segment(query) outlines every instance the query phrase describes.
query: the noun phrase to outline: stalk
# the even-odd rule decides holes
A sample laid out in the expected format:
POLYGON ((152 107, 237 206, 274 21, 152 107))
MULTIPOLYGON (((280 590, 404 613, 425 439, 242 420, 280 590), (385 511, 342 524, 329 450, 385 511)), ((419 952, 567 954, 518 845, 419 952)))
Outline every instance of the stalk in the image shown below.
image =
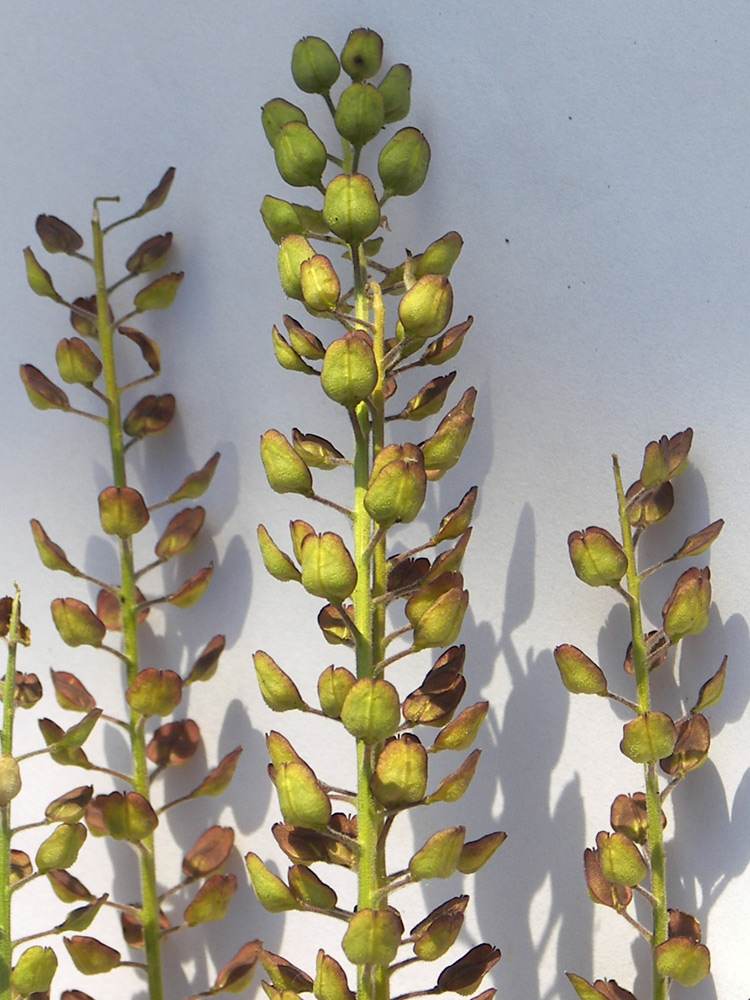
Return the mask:
MULTIPOLYGON (((10 979, 12 963, 11 896, 10 872, 11 842, 11 800, 0 807, 0 997, 4 1000, 10 1000, 10 979)), ((3 726, 1 740, 3 756, 11 756, 13 749, 14 693, 19 620, 20 616, 20 592, 16 589, 12 605, 8 638, 8 652, 3 694, 3 726)))
MULTIPOLYGON (((102 231, 96 202, 92 223, 97 307, 97 323, 107 398, 107 424, 114 485, 121 488, 128 485, 124 455, 121 406, 121 391, 117 378, 114 345, 114 329, 109 320, 109 297, 107 289, 102 231)), ((156 881, 155 848, 153 834, 144 839, 138 852, 142 897, 142 921, 150 1000, 164 1000, 158 891, 156 881)), ((137 616, 136 581, 131 538, 119 538, 119 555, 121 578, 119 593, 122 617, 123 646, 128 686, 134 681, 140 669, 137 616)), ((130 708, 128 724, 133 765, 132 786, 135 791, 150 802, 144 721, 140 714, 130 708)))
MULTIPOLYGON (((644 765, 648 827, 648 853, 650 862, 651 880, 652 933, 651 940, 654 1000, 668 1000, 668 980, 659 973, 656 964, 656 948, 668 938, 668 919, 666 889, 666 862, 661 814, 661 801, 656 762, 649 762, 644 765)), ((637 571, 633 532, 628 515, 626 499, 618 460, 614 455, 613 462, 623 546, 628 562, 626 575, 632 636, 632 659, 636 677, 638 709, 640 715, 645 715, 651 708, 650 677, 642 615, 641 592, 642 578, 637 571)))

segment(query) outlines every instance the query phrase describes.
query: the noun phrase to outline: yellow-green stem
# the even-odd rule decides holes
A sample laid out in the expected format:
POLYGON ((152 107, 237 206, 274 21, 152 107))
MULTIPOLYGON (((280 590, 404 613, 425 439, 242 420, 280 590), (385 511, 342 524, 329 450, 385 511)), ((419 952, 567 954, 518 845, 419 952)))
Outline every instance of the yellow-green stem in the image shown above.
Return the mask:
MULTIPOLYGON (((121 391, 117 379, 114 345, 114 329, 110 321, 109 296, 107 290, 102 232, 96 203, 93 218, 94 267, 96 280, 97 323, 108 405, 107 421, 114 486, 127 487, 121 408, 121 391)), ((141 911, 150 1000, 164 1000, 161 953, 161 930, 159 924, 159 903, 155 864, 153 835, 142 841, 143 850, 139 851, 142 902, 141 911)), ((129 538, 120 539, 119 548, 121 576, 120 593, 124 655, 126 660, 128 686, 133 682, 140 669, 138 637, 136 582, 132 546, 129 538)), ((145 734, 140 715, 130 709, 129 728, 133 769, 133 789, 150 802, 145 734)))
MULTIPOLYGON (((374 603, 374 596, 385 591, 385 537, 370 551, 370 544, 373 534, 373 522, 363 504, 371 467, 371 449, 373 455, 382 448, 384 429, 384 400, 382 364, 384 348, 382 299, 377 288, 375 292, 375 326, 374 349, 380 375, 377 386, 372 395, 372 414, 366 403, 359 404, 356 415, 360 433, 355 437, 353 519, 355 560, 358 576, 354 597, 355 622, 358 632, 356 652, 358 678, 375 677, 376 666, 383 657, 385 633, 385 611, 374 603)), ((358 909, 378 909, 387 905, 387 897, 379 892, 386 882, 385 853, 382 841, 383 815, 372 793, 371 784, 379 748, 357 740, 357 797, 359 855, 358 876, 358 909)), ((358 1000, 387 1000, 389 993, 388 968, 381 966, 358 966, 358 1000)), ((352 246, 356 300, 356 319, 370 321, 370 303, 365 286, 366 266, 362 246, 352 246)))
MULTIPOLYGON (((11 849, 11 802, 0 807, 0 1000, 10 1000, 10 979, 12 963, 11 897, 10 865, 11 849)), ((2 755, 12 755, 13 749, 14 694, 16 667, 16 656, 20 615, 20 592, 16 589, 12 604, 9 628, 7 665, 3 690, 3 710, 2 755)))
MULTIPOLYGON (((668 921, 665 868, 666 864, 661 813, 661 803, 656 761, 644 764, 647 809, 648 843, 651 872, 652 914, 652 933, 651 940, 653 979, 653 1000, 667 1000, 669 981, 658 972, 656 965, 656 948, 668 938, 668 921)), ((614 455, 613 462, 623 546, 628 561, 627 580, 632 638, 632 661, 636 679, 639 715, 645 715, 651 708, 649 669, 641 606, 641 578, 637 571, 633 534, 627 510, 627 503, 618 460, 614 455)))

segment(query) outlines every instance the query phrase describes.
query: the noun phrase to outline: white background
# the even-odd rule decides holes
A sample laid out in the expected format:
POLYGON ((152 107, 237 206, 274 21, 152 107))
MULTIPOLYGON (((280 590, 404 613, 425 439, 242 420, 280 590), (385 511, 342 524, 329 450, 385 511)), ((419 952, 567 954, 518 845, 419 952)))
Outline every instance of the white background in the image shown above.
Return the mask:
MULTIPOLYGON (((320 602, 266 577, 254 541, 259 520, 284 544, 291 516, 342 531, 337 517, 268 490, 258 456, 258 436, 270 426, 321 433, 348 449, 346 421, 311 381, 282 371, 271 356, 270 329, 290 307, 277 285, 275 251, 257 212, 264 193, 289 198, 259 124, 259 107, 274 95, 303 103, 314 127, 325 119, 323 103, 298 94, 288 73, 291 48, 304 33, 322 35, 339 51, 350 29, 364 23, 384 35, 387 62, 408 62, 414 74, 410 123, 425 131, 433 150, 430 176, 416 197, 390 203, 389 262, 456 228, 466 245, 453 274, 457 322, 472 312, 476 322, 459 357, 453 402, 469 383, 479 388, 476 426, 462 463, 439 484, 411 538, 423 538, 474 482, 481 490, 474 536, 463 570, 473 598, 466 625, 468 704, 486 696, 492 703, 479 775, 464 802, 400 820, 395 847, 404 856, 437 828, 465 822, 470 839, 501 827, 509 840, 476 881, 463 944, 489 939, 504 952, 491 978, 504 998, 571 997, 564 970, 616 979, 643 999, 650 995, 647 948, 612 911, 592 907, 583 884, 581 852, 607 824, 612 797, 639 788, 640 771, 617 751, 624 717, 597 699, 571 699, 561 686, 550 650, 571 641, 599 659, 622 694, 629 690, 620 666, 626 635, 625 608, 575 580, 565 551, 568 532, 595 523, 616 530, 610 454, 619 452, 628 482, 637 477, 645 443, 689 426, 696 429, 691 468, 677 484, 678 508, 647 549, 654 560, 675 550, 684 536, 721 516, 728 522, 710 557, 716 601, 709 630, 686 646, 683 661, 654 679, 658 704, 676 714, 729 653, 726 698, 709 713, 714 740, 710 762, 677 790, 669 814, 668 882, 671 905, 697 913, 713 955, 714 977, 690 993, 697 1000, 746 1000, 750 987, 747 959, 750 818, 747 595, 750 591, 747 444, 750 213, 747 194, 749 12, 746 2, 424 2, 369 5, 293 0, 5 2, 2 40, 0 301, 3 309, 1 587, 20 582, 34 643, 20 665, 47 680, 49 667, 76 671, 110 713, 123 710, 118 666, 107 654, 65 649, 51 626, 48 606, 56 595, 94 600, 93 590, 41 568, 26 524, 32 516, 87 570, 116 578, 112 553, 98 526, 95 495, 110 482, 103 433, 94 423, 30 407, 16 372, 27 361, 55 376, 54 345, 70 331, 64 311, 30 293, 20 250, 39 246, 32 226, 38 212, 55 213, 86 234, 92 196, 121 194, 123 213, 136 209, 170 164, 178 174, 167 206, 112 238, 110 280, 140 239, 170 229, 176 233, 172 266, 187 273, 174 309, 147 317, 143 328, 163 346, 164 375, 157 390, 178 395, 179 417, 166 435, 133 450, 133 481, 154 503, 220 448, 223 458, 209 495, 206 537, 182 567, 167 567, 166 588, 214 558, 217 571, 210 592, 192 612, 153 612, 144 642, 146 662, 184 670, 212 635, 223 631, 229 643, 216 680, 190 692, 182 707, 201 724, 205 747, 187 770, 166 780, 169 798, 198 784, 204 768, 241 743, 245 750, 231 793, 177 810, 162 825, 159 862, 165 887, 178 879, 180 858, 204 827, 216 822, 236 826, 238 891, 228 921, 174 939, 166 949, 169 1000, 200 990, 245 940, 258 937, 312 972, 318 946, 336 951, 339 925, 263 914, 246 883, 241 856, 251 849, 286 870, 268 829, 279 813, 265 771, 264 731, 279 727, 326 780, 352 781, 349 743, 319 720, 268 713, 256 690, 250 653, 262 647, 293 675, 311 700, 320 669, 347 656, 321 642, 313 620, 320 602)), ((115 893, 124 901, 137 894, 129 850, 96 844, 74 871, 100 892, 115 869, 115 893)), ((28 766, 17 816, 32 819, 49 799, 87 776, 28 766)), ((60 974, 53 989, 74 985, 100 997, 144 996, 125 969, 101 981, 60 974)), ((463 887, 458 877, 403 896, 408 924, 463 887)), ((85 268, 39 251, 64 295, 90 294, 85 268)), ((42 884, 17 898, 19 921, 35 920, 52 895, 42 884)), ((656 619, 680 567, 651 580, 646 603, 656 619)), ((110 734, 91 750, 127 767, 119 737, 110 734)), ((19 739, 33 747, 38 738, 31 713, 18 719, 19 739)), ((405 694, 429 662, 393 674, 405 694)), ((103 919, 91 931, 117 944, 119 931, 103 919)), ((73 722, 48 698, 44 710, 63 723, 73 722)), ((155 535, 147 529, 140 544, 144 563, 155 535)))

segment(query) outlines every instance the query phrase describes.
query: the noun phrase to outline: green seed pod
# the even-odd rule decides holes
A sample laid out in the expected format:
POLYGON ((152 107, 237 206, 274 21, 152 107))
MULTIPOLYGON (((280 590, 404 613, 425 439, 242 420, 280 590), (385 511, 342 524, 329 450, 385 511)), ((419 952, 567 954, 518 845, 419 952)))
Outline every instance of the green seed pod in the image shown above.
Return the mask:
POLYGON ((277 768, 280 764, 296 761, 300 761, 301 759, 287 738, 277 731, 271 731, 266 737, 266 743, 272 765, 277 768))
POLYGON ((335 310, 338 306, 341 289, 340 281, 329 258, 321 254, 317 254, 301 263, 300 270, 300 282, 303 300, 306 306, 310 309, 317 312, 326 312, 335 310))
POLYGON ((295 557, 300 563, 302 554, 302 544, 307 535, 311 534, 315 534, 314 528, 308 523, 303 520, 299 519, 290 522, 290 533, 295 557))
POLYGON ((457 585, 439 595, 429 607, 422 613, 414 626, 413 645, 415 649, 421 649, 450 646, 458 638, 469 601, 469 593, 457 585))
POLYGON ((252 655, 260 690, 265 703, 274 711, 281 712, 292 710, 305 710, 307 707, 297 687, 290 677, 282 670, 268 654, 262 651, 258 651, 252 655))
POLYGON ((677 725, 677 741, 672 754, 660 762, 661 768, 670 776, 678 775, 682 776, 703 765, 707 759, 710 745, 710 726, 704 715, 694 714, 677 725))
POLYGON ((65 643, 70 646, 89 645, 97 647, 103 642, 106 632, 105 626, 88 605, 74 598, 59 598, 52 601, 51 608, 53 621, 58 632, 65 643))
POLYGON ((426 492, 426 478, 423 452, 412 444, 388 446, 381 451, 374 463, 364 500, 365 509, 379 525, 391 525, 395 523, 409 523, 417 517, 424 503, 426 492))
POLYGON ((378 72, 382 63, 383 43, 382 37, 373 30, 364 28, 359 28, 351 31, 341 54, 341 64, 346 73, 355 81, 359 81, 371 78, 378 72))
POLYGON ((304 187, 309 186, 320 187, 322 175, 327 163, 327 154, 324 144, 310 127, 301 121, 291 121, 282 127, 274 143, 274 152, 277 168, 282 178, 290 185, 296 187, 304 187))
POLYGON ((646 446, 640 479, 645 489, 651 489, 682 474, 685 470, 694 432, 690 427, 670 438, 662 436, 659 441, 652 441, 646 446))
POLYGON ((564 644, 554 649, 554 658, 560 672, 564 684, 568 691, 575 694, 595 694, 603 696, 607 694, 607 684, 606 677, 598 666, 577 647, 568 644, 564 644))
POLYGON ((312 477, 309 469, 286 438, 279 431, 272 429, 262 435, 260 449, 263 464, 269 484, 276 493, 299 493, 306 496, 311 496, 313 492, 312 477))
POLYGON ((321 948, 317 956, 316 974, 313 991, 316 1000, 356 1000, 356 996, 349 988, 345 972, 339 963, 331 956, 325 954, 321 948))
POLYGON ((444 727, 438 735, 432 748, 433 752, 437 752, 448 749, 461 751, 469 748, 474 741, 489 710, 489 702, 483 701, 464 709, 454 720, 444 727))
POLYGON ((692 987, 704 980, 710 974, 710 954, 706 946, 687 937, 673 936, 655 948, 655 963, 659 974, 669 979, 674 979, 683 986, 692 987))
POLYGON ((332 813, 330 800, 320 785, 311 768, 304 761, 299 760, 274 766, 274 778, 282 814, 286 823, 290 825, 323 830, 327 825, 332 813))
POLYGON ((419 340, 425 340, 436 336, 448 325, 453 307, 453 292, 449 279, 442 275, 426 275, 418 280, 403 297, 399 305, 399 324, 397 328, 397 337, 419 340))
POLYGON ((293 446, 309 467, 316 468, 328 471, 348 463, 343 454, 336 449, 329 440, 314 434, 304 434, 297 428, 293 428, 292 435, 293 446))
POLYGON ((710 571, 707 567, 701 570, 694 567, 682 574, 676 583, 662 611, 664 631, 673 644, 688 636, 698 634, 704 630, 708 624, 710 611, 711 597, 710 571))
POLYGON ((631 887, 638 885, 648 876, 648 868, 638 848, 625 834, 617 832, 612 834, 602 831, 597 835, 596 842, 603 875, 610 882, 631 887))
POLYGON ((392 962, 396 955, 404 928, 400 917, 395 909, 389 907, 382 910, 360 909, 355 913, 350 921, 342 942, 344 953, 353 964, 387 966, 392 962))
POLYGON ((576 576, 591 587, 606 586, 616 587, 627 571, 628 561, 622 547, 606 529, 593 526, 582 531, 575 531, 570 534, 568 540, 569 553, 576 576))
POLYGON ((456 871, 465 839, 465 830, 464 826, 454 827, 434 833, 409 861, 409 873, 415 881, 431 878, 448 878, 456 871))
POLYGON ((287 885, 278 876, 271 872, 258 856, 251 852, 246 855, 246 865, 253 889, 258 900, 266 911, 276 913, 299 909, 298 902, 287 885))
POLYGON ((98 500, 100 519, 103 531, 108 534, 114 534, 121 538, 128 538, 142 530, 148 523, 150 518, 148 509, 143 498, 139 492, 133 488, 112 486, 105 489, 99 494, 98 500))
POLYGON ((421 802, 425 795, 428 777, 427 753, 417 737, 409 733, 388 739, 379 756, 372 782, 372 790, 380 802, 388 809, 392 809, 421 802))
POLYGON ((261 216, 273 240, 278 244, 286 236, 296 234, 301 235, 305 234, 305 228, 301 222, 292 204, 286 201, 266 194, 261 204, 261 216))
POLYGON ((331 665, 322 672, 319 678, 317 687, 319 700, 322 710, 329 718, 339 718, 343 704, 349 692, 357 682, 356 677, 348 669, 331 665))
POLYGON ((423 134, 417 128, 407 127, 397 132, 382 149, 378 159, 378 173, 384 189, 384 198, 395 196, 407 196, 413 194, 421 188, 426 178, 429 166, 431 153, 429 144, 423 134))
POLYGON ((351 689, 342 706, 341 713, 341 720, 349 733, 368 744, 373 744, 381 741, 394 734, 398 728, 401 716, 400 701, 396 687, 383 679, 361 678, 351 689))
POLYGON ((429 245, 424 252, 411 260, 414 277, 419 278, 427 274, 437 274, 448 276, 460 254, 464 241, 458 232, 451 231, 429 245))
POLYGON ((176 672, 169 670, 158 670, 154 668, 145 668, 138 673, 126 691, 126 699, 131 709, 146 718, 157 716, 165 717, 171 714, 181 701, 182 695, 182 680, 176 672))
POLYGON ((338 57, 326 41, 316 36, 308 36, 299 40, 294 46, 291 64, 292 75, 296 85, 304 92, 326 95, 340 75, 340 65, 338 57))
POLYGON ((50 539, 39 522, 33 519, 30 523, 34 540, 42 563, 50 570, 61 570, 77 577, 80 573, 69 561, 63 549, 50 539))
POLYGON ((300 583, 301 575, 299 569, 295 566, 290 557, 277 546, 263 525, 259 525, 257 530, 259 546, 265 567, 271 576, 282 582, 295 581, 300 583))
POLYGON ((311 869, 303 865, 295 865, 289 869, 288 876, 290 888, 296 899, 305 904, 323 910, 332 910, 336 907, 338 899, 334 890, 320 879, 311 869))
POLYGON ((58 965, 58 961, 54 951, 50 947, 31 946, 23 952, 13 968, 10 979, 15 995, 26 998, 31 995, 46 994, 50 987, 58 965))
POLYGON ((411 930, 410 936, 414 938, 414 952, 422 961, 433 961, 445 954, 455 942, 463 925, 464 913, 470 899, 466 894, 449 900, 437 907, 425 918, 411 930))
POLYGON ((474 874, 482 868, 490 859, 507 838, 507 834, 497 831, 471 842, 465 843, 462 849, 457 868, 463 874, 474 874))
POLYGON ((303 262, 315 256, 315 252, 308 240, 303 236, 293 234, 283 238, 279 246, 278 265, 281 283, 283 289, 287 296, 301 301, 303 298, 300 273, 301 266, 303 262))
POLYGON ((69 410, 70 404, 67 395, 63 390, 52 382, 38 369, 34 365, 25 364, 20 366, 20 375, 30 401, 34 407, 41 410, 48 409, 54 409, 69 410))
POLYGON ((425 800, 428 805, 439 801, 452 803, 459 800, 466 792, 473 779, 481 753, 480 749, 474 749, 464 761, 457 770, 442 780, 435 792, 429 795, 425 800))
POLYGON ((342 92, 335 114, 335 126, 340 135, 359 149, 380 133, 385 122, 384 99, 379 90, 369 83, 355 83, 342 92))
POLYGON ((378 370, 371 342, 367 335, 356 332, 347 334, 342 338, 331 343, 326 351, 321 374, 321 386, 328 397, 350 410, 354 408, 371 394, 378 382, 378 370))
POLYGON ((306 125, 308 120, 304 110, 281 98, 276 98, 266 103, 261 109, 261 120, 264 131, 270 145, 274 147, 283 126, 291 122, 300 122, 306 125))
POLYGON ((620 750, 627 757, 637 763, 649 763, 671 756, 677 740, 677 731, 673 721, 669 716, 661 712, 648 712, 627 723, 623 728, 623 738, 620 744, 620 750))
POLYGON ((323 211, 324 220, 332 232, 350 245, 358 245, 368 238, 380 225, 381 215, 379 203, 371 182, 364 174, 341 174, 331 180, 326 188, 323 211))
POLYGON ((59 342, 56 351, 56 359, 61 377, 67 384, 79 384, 91 387, 102 372, 102 364, 100 360, 82 339, 75 337, 69 339, 65 338, 59 342))
POLYGON ((38 848, 35 859, 37 870, 43 874, 53 869, 67 869, 74 864, 87 835, 86 827, 79 823, 58 825, 50 836, 46 838, 38 848))
POLYGON ((63 938, 64 943, 77 970, 85 975, 96 975, 106 973, 119 966, 121 961, 121 953, 92 937, 81 935, 74 935, 69 938, 63 938))
POLYGON ((377 87, 384 99, 385 123, 390 124, 405 118, 410 109, 410 96, 412 76, 409 66, 402 64, 394 64, 377 87))
POLYGON ((283 318, 285 326, 289 334, 291 345, 299 355, 307 360, 322 360, 325 355, 325 348, 322 342, 315 335, 301 327, 299 323, 290 316, 286 315, 283 318))
POLYGON ((308 365, 298 354, 294 348, 287 342, 274 324, 272 331, 272 339, 275 357, 281 367, 286 370, 309 374, 318 375, 317 370, 308 365))
POLYGON ((320 535, 313 533, 307 535, 302 542, 301 551, 302 584, 309 593, 335 603, 341 603, 353 593, 357 580, 357 571, 353 560, 341 537, 333 532, 325 532, 320 535))
POLYGON ((20 791, 22 785, 20 771, 18 764, 14 757, 9 754, 4 754, 0 756, 0 806, 6 806, 11 800, 17 796, 20 791))
MULTIPOLYGON (((613 802, 610 813, 610 821, 614 830, 625 835, 633 842, 639 844, 646 844, 648 839, 648 824, 647 803, 645 793, 637 792, 632 795, 619 794, 613 802)), ((667 819, 662 810, 662 827, 666 827, 667 819)))

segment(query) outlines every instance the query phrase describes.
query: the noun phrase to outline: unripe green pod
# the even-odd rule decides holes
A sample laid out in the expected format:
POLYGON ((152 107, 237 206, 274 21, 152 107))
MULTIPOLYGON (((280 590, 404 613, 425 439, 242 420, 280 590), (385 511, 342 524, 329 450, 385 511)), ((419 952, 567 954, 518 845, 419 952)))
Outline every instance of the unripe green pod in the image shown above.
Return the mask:
POLYGON ((447 414, 431 437, 420 445, 424 455, 427 478, 431 481, 439 479, 460 460, 461 455, 471 433, 474 422, 473 416, 457 406, 447 414))
POLYGON ((429 166, 431 153, 429 144, 423 134, 417 128, 407 127, 398 131, 384 146, 378 158, 378 173, 384 189, 384 198, 395 196, 408 196, 420 189, 426 178, 429 166))
POLYGON ((326 395, 334 401, 351 410, 368 397, 374 389, 378 380, 378 370, 372 346, 368 336, 356 332, 347 334, 342 338, 331 343, 326 351, 321 374, 321 385, 326 395))
POLYGON ((88 936, 76 934, 68 938, 63 938, 63 941, 76 969, 84 975, 96 975, 106 973, 119 966, 121 962, 121 955, 117 950, 106 945, 95 938, 88 936))
POLYGON ((276 98, 266 103, 261 109, 261 119, 263 128, 270 145, 274 147, 282 128, 290 122, 300 122, 306 125, 308 120, 304 110, 281 98, 276 98))
POLYGON ((262 860, 251 852, 246 855, 246 865, 253 889, 258 900, 267 912, 276 913, 299 909, 299 903, 283 880, 269 870, 262 860))
POLYGON ((105 489, 99 494, 98 500, 100 520, 103 529, 106 533, 116 535, 121 538, 128 538, 139 532, 148 524, 150 517, 145 501, 139 492, 133 488, 112 486, 105 489))
POLYGON ((455 642, 460 632, 469 601, 469 592, 458 587, 454 587, 439 596, 429 608, 422 614, 414 627, 413 645, 415 649, 423 649, 448 646, 455 642))
POLYGON ((339 963, 331 956, 325 954, 321 948, 317 956, 316 975, 313 987, 313 994, 317 1000, 356 1000, 356 996, 349 988, 345 972, 339 963))
POLYGON ((259 546, 265 567, 271 576, 282 582, 294 581, 299 582, 301 578, 301 574, 288 555, 281 550, 272 539, 264 525, 259 525, 257 530, 259 546))
POLYGON ((0 756, 0 806, 6 806, 20 791, 22 785, 20 771, 18 764, 14 757, 9 754, 4 754, 0 756))
POLYGON ((302 584, 309 593, 335 603, 341 603, 353 593, 357 580, 357 572, 354 562, 341 537, 333 532, 325 532, 320 535, 313 532, 304 538, 301 548, 302 584))
POLYGON ((70 339, 65 338, 59 342, 56 351, 56 359, 61 377, 67 384, 79 384, 87 386, 91 386, 101 374, 102 368, 102 363, 87 344, 82 339, 75 337, 70 339))
POLYGON ((669 716, 661 712, 646 712, 623 726, 623 738, 620 744, 621 752, 627 757, 637 763, 649 763, 671 756, 677 740, 677 731, 673 721, 669 716))
POLYGON ((453 309, 453 292, 449 279, 443 275, 426 275, 418 280, 402 298, 399 304, 399 324, 396 336, 424 340, 438 335, 448 324, 453 309))
POLYGON ((413 273, 417 279, 427 274, 438 274, 448 276, 460 254, 464 241, 458 232, 451 231, 429 245, 424 252, 412 260, 413 273))
POLYGON ((266 194, 262 202, 260 211, 263 221, 273 240, 278 244, 285 237, 293 234, 304 235, 305 229, 292 204, 286 201, 266 194))
POLYGON ((394 64, 377 87, 384 98, 385 124, 391 124, 405 118, 410 109, 410 96, 412 76, 409 66, 402 64, 394 64))
POLYGON ((337 308, 341 291, 340 281, 329 258, 321 254, 317 254, 302 262, 300 269, 300 283, 303 300, 306 306, 313 311, 322 312, 332 311, 337 308))
POLYGON ((474 741, 489 709, 489 702, 483 701, 466 708, 451 722, 446 725, 438 735, 432 749, 434 753, 447 749, 461 751, 469 748, 474 741))
POLYGON ((47 994, 58 965, 58 960, 52 948, 35 945, 25 950, 16 963, 11 974, 10 981, 14 991, 14 995, 25 998, 31 995, 40 995, 47 994))
POLYGON ((301 266, 303 262, 315 256, 315 251, 309 242, 304 236, 293 234, 282 239, 279 247, 278 260, 279 273, 282 287, 287 296, 301 301, 303 299, 300 272, 301 266))
POLYGON ((352 143, 355 147, 360 148, 380 133, 385 122, 384 99, 379 90, 369 83, 354 83, 341 93, 334 117, 336 129, 342 137, 352 143))
POLYGON ((322 175, 327 163, 327 154, 324 144, 310 127, 301 121, 291 121, 282 127, 274 143, 274 152, 277 168, 282 178, 291 186, 300 187, 311 186, 320 187, 322 175))
MULTIPOLYGON (((611 825, 615 831, 622 833, 635 843, 646 844, 648 839, 648 817, 646 795, 642 792, 636 792, 632 796, 623 794, 617 796, 612 804, 610 814, 611 825)), ((665 815, 662 811, 662 828, 666 826, 667 820, 665 815)))
POLYGON ((301 519, 291 521, 289 527, 295 557, 300 563, 302 555, 302 544, 307 535, 311 534, 315 534, 314 528, 307 522, 301 519))
POLYGON ((379 203, 371 182, 364 174, 340 174, 329 182, 326 188, 323 211, 325 222, 333 233, 351 245, 358 245, 372 235, 380 224, 381 215, 379 203))
POLYGON ((469 897, 464 895, 447 901, 436 908, 428 916, 412 929, 411 935, 414 939, 414 953, 424 961, 433 961, 445 954, 455 942, 462 928, 464 919, 463 915, 468 904, 469 897))
POLYGON ((672 643, 676 643, 685 637, 698 634, 704 630, 708 624, 711 604, 711 594, 710 571, 707 567, 701 570, 694 567, 682 574, 676 583, 662 611, 664 631, 672 643))
POLYGON ((674 979, 683 986, 692 987, 704 980, 710 974, 710 954, 705 945, 686 936, 673 936, 658 946, 655 951, 655 965, 660 975, 670 979, 674 979))
POLYGON ((311 472, 290 443, 279 431, 272 429, 262 435, 260 447, 261 457, 269 484, 276 493, 299 493, 309 497, 313 493, 311 472))
POLYGON ((305 904, 323 910, 332 910, 336 907, 338 899, 335 891, 325 883, 309 868, 303 865, 295 865, 289 869, 288 876, 290 888, 296 899, 305 904))
POLYGON ((307 707, 295 683, 275 662, 268 654, 262 651, 258 651, 252 655, 260 690, 265 703, 274 711, 281 712, 292 710, 306 710, 307 707))
POLYGON ((341 720, 349 733, 368 744, 373 744, 381 741, 394 734, 398 728, 401 716, 399 695, 395 687, 384 679, 362 678, 354 685, 344 701, 341 711, 341 720))
POLYGON ((335 448, 330 441, 315 434, 304 434, 297 428, 293 428, 292 437, 293 446, 309 467, 325 470, 331 470, 347 463, 344 455, 335 448))
POLYGON ((710 744, 710 726, 704 715, 694 714, 677 725, 678 738, 672 754, 668 757, 661 760, 660 767, 670 776, 676 775, 683 776, 689 772, 703 765, 707 760, 710 744))
POLYGON ((395 909, 389 907, 382 910, 360 909, 355 913, 350 921, 342 942, 344 953, 353 964, 387 966, 392 962, 396 955, 404 928, 400 917, 395 909))
POLYGON ((474 874, 484 866, 508 837, 504 832, 497 831, 471 842, 465 843, 462 849, 457 868, 463 874, 474 874))
POLYGON ((596 841, 603 875, 608 881, 621 885, 633 887, 641 883, 648 874, 648 868, 638 848, 625 834, 616 832, 612 834, 602 831, 597 836, 596 841))
POLYGON ((346 668, 331 665, 322 672, 319 678, 317 687, 319 700, 322 710, 329 718, 339 718, 343 704, 349 692, 357 682, 356 677, 346 668))
POLYGON ((285 822, 291 825, 315 829, 325 829, 332 813, 330 800, 323 790, 313 772, 305 762, 298 760, 276 766, 274 777, 280 806, 285 822))
POLYGON ((381 36, 373 30, 364 28, 359 28, 351 31, 341 54, 341 64, 346 73, 355 81, 359 81, 371 78, 378 72, 382 64, 383 40, 381 36))
POLYGON ((341 69, 338 57, 326 41, 316 36, 308 36, 299 40, 294 46, 291 64, 292 75, 296 85, 305 93, 327 94, 339 76, 341 69))
POLYGON ((308 365, 298 354, 294 348, 287 342, 274 324, 272 331, 272 339, 275 356, 281 367, 286 370, 315 375, 319 374, 317 370, 308 365))
POLYGON ((388 446, 381 451, 374 463, 364 500, 365 509, 379 525, 411 522, 417 517, 424 503, 427 483, 424 466, 424 457, 420 449, 410 444, 388 446))
POLYGON ((372 790, 378 799, 387 809, 391 809, 414 804, 423 800, 426 791, 428 776, 427 753, 418 738, 412 734, 407 733, 400 736, 388 739, 379 757, 371 784, 372 790))
POLYGON ((568 691, 572 693, 595 694, 603 696, 607 694, 607 684, 606 677, 597 664, 576 647, 569 644, 564 644, 554 649, 554 658, 564 684, 568 691))
POLYGON ((409 863, 409 873, 415 881, 431 878, 449 878, 456 870, 464 843, 466 829, 462 826, 453 828, 443 830, 433 834, 411 859, 409 863))
POLYGON ((605 529, 593 526, 582 531, 575 531, 570 534, 568 540, 569 553, 575 573, 582 581, 592 587, 605 586, 616 587, 626 572, 629 563, 621 544, 605 529))
POLYGON ((43 874, 54 869, 66 869, 74 865, 87 834, 86 827, 79 823, 58 825, 50 836, 45 839, 38 849, 35 858, 37 870, 43 874))
POLYGON ((71 646, 88 645, 99 647, 103 641, 106 633, 105 626, 88 605, 74 598, 59 598, 52 601, 51 608, 53 621, 58 632, 65 643, 71 646))

